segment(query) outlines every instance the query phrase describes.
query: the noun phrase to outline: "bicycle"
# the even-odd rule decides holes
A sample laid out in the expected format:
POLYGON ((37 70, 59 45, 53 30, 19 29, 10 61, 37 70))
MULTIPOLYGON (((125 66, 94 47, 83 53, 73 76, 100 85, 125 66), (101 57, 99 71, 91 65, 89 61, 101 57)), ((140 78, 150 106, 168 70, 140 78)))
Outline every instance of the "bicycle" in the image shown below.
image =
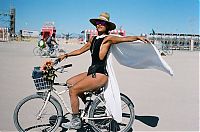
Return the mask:
POLYGON ((161 46, 160 52, 165 54, 168 55, 172 55, 173 53, 173 49, 171 44, 166 44, 162 43, 162 48, 161 46))
MULTIPOLYGON (((64 122, 68 122, 72 113, 70 109, 65 102, 62 95, 70 90, 68 88, 69 84, 64 83, 60 83, 54 82, 54 79, 50 81, 43 77, 34 79, 34 82, 37 90, 36 94, 31 95, 26 97, 19 102, 16 107, 14 111, 13 118, 15 126, 18 131, 40 131, 44 132, 51 131, 56 131, 60 130, 63 131, 67 131, 67 129, 62 128, 61 125, 64 122), (66 88, 59 93, 55 87, 56 85, 60 87, 64 87, 66 88), (64 110, 66 111, 64 115, 64 110)), ((134 109, 134 105, 130 99, 125 95, 121 93, 122 115, 122 122, 118 123, 114 120, 110 112, 107 108, 103 95, 104 91, 104 86, 100 90, 93 92, 86 92, 86 101, 84 109, 80 109, 80 116, 82 121, 82 125, 81 129, 77 130, 77 132, 93 132, 91 131, 97 132, 120 131, 124 132, 128 132, 132 131, 132 125, 134 121, 135 117, 134 109)), ((58 72, 63 73, 64 69, 73 66, 69 64, 56 68, 55 68, 53 72, 57 71, 58 72)))
POLYGON ((33 54, 36 56, 40 56, 40 57, 44 56, 57 57, 59 56, 59 52, 64 52, 64 53, 66 52, 62 49, 59 49, 59 45, 57 44, 53 45, 55 46, 51 48, 51 50, 48 49, 50 48, 48 48, 43 40, 40 40, 38 43, 37 48, 36 46, 33 50, 33 54))

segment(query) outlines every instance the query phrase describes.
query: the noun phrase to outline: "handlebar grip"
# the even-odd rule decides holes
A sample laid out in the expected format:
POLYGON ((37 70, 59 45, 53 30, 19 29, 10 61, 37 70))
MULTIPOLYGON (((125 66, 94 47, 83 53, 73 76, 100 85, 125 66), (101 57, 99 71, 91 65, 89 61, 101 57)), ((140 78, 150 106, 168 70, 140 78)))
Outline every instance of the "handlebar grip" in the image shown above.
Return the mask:
POLYGON ((68 65, 64 65, 63 68, 72 67, 72 64, 66 64, 68 65))

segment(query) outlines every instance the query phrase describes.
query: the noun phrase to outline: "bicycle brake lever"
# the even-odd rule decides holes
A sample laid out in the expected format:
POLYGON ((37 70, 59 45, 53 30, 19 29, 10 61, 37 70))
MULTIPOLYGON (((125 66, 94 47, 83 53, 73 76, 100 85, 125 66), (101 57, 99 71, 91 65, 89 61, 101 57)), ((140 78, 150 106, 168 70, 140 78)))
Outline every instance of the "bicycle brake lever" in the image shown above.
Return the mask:
POLYGON ((53 65, 56 65, 62 60, 59 58, 57 59, 53 62, 53 65))
POLYGON ((62 65, 60 72, 61 73, 63 73, 64 69, 64 67, 62 65))
POLYGON ((55 69, 55 70, 60 73, 63 73, 64 69, 64 67, 62 66, 55 69))

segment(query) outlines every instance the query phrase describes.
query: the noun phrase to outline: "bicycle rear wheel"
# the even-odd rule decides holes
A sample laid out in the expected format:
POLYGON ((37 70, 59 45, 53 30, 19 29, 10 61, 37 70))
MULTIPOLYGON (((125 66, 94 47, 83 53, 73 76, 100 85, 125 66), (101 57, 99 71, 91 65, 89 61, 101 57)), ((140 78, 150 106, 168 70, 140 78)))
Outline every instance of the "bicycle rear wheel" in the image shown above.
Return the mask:
POLYGON ((133 130, 132 128, 134 120, 135 120, 135 112, 134 105, 130 99, 124 94, 120 93, 121 97, 121 101, 122 115, 122 122, 120 123, 118 123, 121 132, 129 132, 133 130))
POLYGON ((56 98, 51 97, 48 102, 40 118, 37 117, 41 110, 44 104, 46 96, 37 94, 33 94, 35 95, 31 95, 25 98, 19 102, 14 111, 13 120, 14 118, 14 123, 18 131, 44 131, 42 132, 51 131, 55 131, 59 126, 62 120, 62 116, 63 114, 62 109, 60 105, 55 99, 56 98), (58 118, 54 118, 54 119, 53 124, 51 120, 53 116, 54 117, 56 116, 58 118))
POLYGON ((51 58, 55 58, 59 56, 59 53, 57 49, 53 49, 53 51, 50 51, 49 55, 51 58))
MULTIPOLYGON (((125 95, 121 93, 121 97, 122 115, 122 122, 117 124, 116 123, 115 130, 113 130, 113 128, 111 125, 113 124, 113 120, 112 118, 108 119, 95 119, 91 120, 90 118, 89 122, 94 128, 96 131, 103 132, 114 131, 127 132, 132 130, 132 126, 135 118, 134 107, 134 106, 130 99, 125 95)), ((97 97, 94 101, 94 102, 90 109, 89 114, 89 118, 106 117, 107 115, 106 108, 103 102, 98 98, 97 97)), ((100 97, 103 99, 103 96, 100 97)))

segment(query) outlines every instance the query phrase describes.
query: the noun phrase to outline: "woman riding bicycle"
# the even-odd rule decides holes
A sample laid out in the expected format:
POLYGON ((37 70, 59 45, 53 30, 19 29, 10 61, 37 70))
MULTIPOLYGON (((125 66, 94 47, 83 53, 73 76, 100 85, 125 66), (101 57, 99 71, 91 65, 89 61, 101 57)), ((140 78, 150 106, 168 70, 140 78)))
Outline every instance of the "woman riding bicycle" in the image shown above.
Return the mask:
POLYGON ((82 48, 78 49, 66 54, 59 56, 59 59, 62 60, 65 58, 79 55, 89 50, 91 51, 92 63, 87 72, 81 73, 67 80, 67 83, 72 85, 70 86, 69 93, 70 99, 73 116, 71 122, 65 123, 62 124, 63 127, 71 129, 79 129, 81 126, 81 121, 79 117, 79 101, 78 97, 80 97, 83 101, 84 103, 85 99, 84 96, 84 92, 91 91, 95 91, 102 87, 103 86, 105 86, 108 81, 108 77, 109 77, 106 67, 107 63, 107 56, 111 45, 113 44, 117 44, 123 42, 130 42, 138 40, 140 40, 146 43, 150 43, 150 41, 144 37, 138 36, 133 36, 121 37, 110 35, 109 36, 109 31, 113 30, 117 27, 116 26, 115 24, 109 21, 110 17, 109 13, 104 12, 100 14, 99 18, 95 19, 90 19, 90 22, 95 26, 98 33, 98 35, 91 38, 82 48))

